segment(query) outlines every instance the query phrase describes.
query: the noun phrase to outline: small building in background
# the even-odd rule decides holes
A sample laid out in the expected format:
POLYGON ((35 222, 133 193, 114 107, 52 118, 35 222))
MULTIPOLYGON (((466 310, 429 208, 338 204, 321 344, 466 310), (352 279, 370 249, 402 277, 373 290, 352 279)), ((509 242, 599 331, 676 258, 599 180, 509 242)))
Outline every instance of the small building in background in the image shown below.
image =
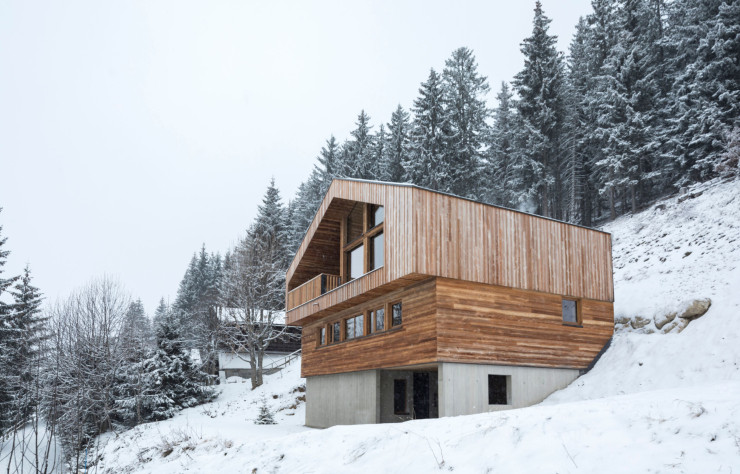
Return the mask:
MULTIPOLYGON (((275 373, 300 354, 301 346, 301 328, 294 326, 286 326, 282 324, 274 324, 273 328, 276 332, 283 331, 282 335, 270 342, 265 352, 263 360, 263 374, 275 373)), ((229 378, 236 377, 247 380, 251 378, 252 370, 248 353, 234 352, 233 348, 226 344, 222 344, 218 354, 219 378, 221 383, 227 383, 229 378)))

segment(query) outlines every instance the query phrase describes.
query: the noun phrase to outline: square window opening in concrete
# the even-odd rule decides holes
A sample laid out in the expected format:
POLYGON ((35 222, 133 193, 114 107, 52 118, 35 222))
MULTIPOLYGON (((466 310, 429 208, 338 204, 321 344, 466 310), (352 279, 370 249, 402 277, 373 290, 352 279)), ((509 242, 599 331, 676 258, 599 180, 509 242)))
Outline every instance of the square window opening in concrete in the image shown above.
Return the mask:
POLYGON ((488 405, 510 405, 510 382, 511 376, 488 374, 488 405))

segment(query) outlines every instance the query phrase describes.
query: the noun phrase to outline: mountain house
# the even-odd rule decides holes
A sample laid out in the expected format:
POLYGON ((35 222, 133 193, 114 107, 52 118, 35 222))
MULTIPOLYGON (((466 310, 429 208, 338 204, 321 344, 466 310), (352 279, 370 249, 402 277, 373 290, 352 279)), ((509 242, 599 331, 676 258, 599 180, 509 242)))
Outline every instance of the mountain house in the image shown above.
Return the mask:
POLYGON ((302 327, 302 374, 307 380, 306 425, 320 428, 340 424, 374 423, 477 413, 533 405, 574 380, 592 363, 613 334, 613 288, 610 234, 603 232, 437 192, 411 185, 344 179, 333 180, 286 274, 286 323, 302 327))

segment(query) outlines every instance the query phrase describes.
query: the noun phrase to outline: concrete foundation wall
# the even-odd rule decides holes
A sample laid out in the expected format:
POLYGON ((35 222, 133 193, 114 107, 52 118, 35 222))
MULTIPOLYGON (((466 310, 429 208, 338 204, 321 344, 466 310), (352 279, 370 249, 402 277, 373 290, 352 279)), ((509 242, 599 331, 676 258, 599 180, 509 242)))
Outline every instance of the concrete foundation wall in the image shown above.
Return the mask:
POLYGON ((312 376, 306 378, 306 426, 322 428, 338 425, 378 423, 380 408, 379 379, 380 375, 377 369, 357 372, 339 374, 312 376))
POLYGON ((538 403, 555 391, 565 387, 579 376, 578 369, 561 369, 454 363, 439 363, 439 416, 454 416, 525 407, 538 403), (508 405, 488 405, 488 374, 508 376, 508 405))

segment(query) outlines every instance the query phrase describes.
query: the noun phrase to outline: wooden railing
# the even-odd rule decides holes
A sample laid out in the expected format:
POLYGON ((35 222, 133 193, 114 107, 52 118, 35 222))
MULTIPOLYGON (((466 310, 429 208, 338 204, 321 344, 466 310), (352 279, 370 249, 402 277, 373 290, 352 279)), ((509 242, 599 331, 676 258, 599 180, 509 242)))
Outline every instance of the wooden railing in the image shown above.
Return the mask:
POLYGON ((317 297, 340 286, 341 282, 340 276, 327 274, 322 273, 292 290, 287 294, 287 310, 290 310, 317 297))

